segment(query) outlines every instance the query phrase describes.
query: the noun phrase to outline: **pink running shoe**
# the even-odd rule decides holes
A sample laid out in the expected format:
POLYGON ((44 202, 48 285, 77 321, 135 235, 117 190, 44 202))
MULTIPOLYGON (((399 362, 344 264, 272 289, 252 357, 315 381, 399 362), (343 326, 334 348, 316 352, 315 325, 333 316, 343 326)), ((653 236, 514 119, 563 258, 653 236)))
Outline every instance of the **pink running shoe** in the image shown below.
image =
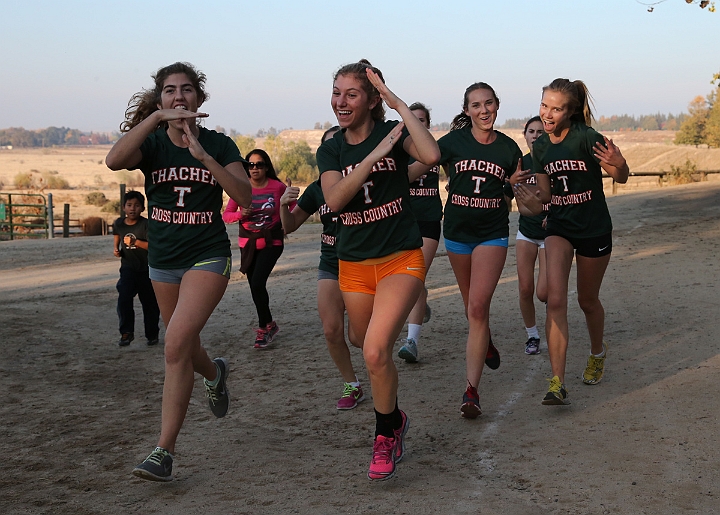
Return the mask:
POLYGON ((395 472, 395 464, 396 442, 395 438, 388 438, 382 435, 378 435, 375 439, 373 447, 373 454, 368 473, 369 480, 386 480, 392 478, 395 472))
POLYGON ((268 339, 268 334, 267 329, 259 328, 254 331, 256 331, 256 339, 254 345, 254 349, 265 349, 269 344, 271 340, 268 339))
POLYGON ((272 342, 279 331, 279 328, 275 321, 270 322, 272 323, 267 324, 266 328, 267 338, 268 343, 272 342))
POLYGON ((337 403, 337 410, 349 410, 354 408, 361 402, 365 400, 362 388, 360 385, 356 387, 349 383, 344 383, 344 390, 342 396, 337 403))
POLYGON ((395 439, 396 443, 395 458, 395 462, 398 463, 402 460, 405 450, 405 445, 404 438, 409 428, 409 419, 404 411, 400 410, 402 418, 402 424, 400 428, 394 431, 395 439))

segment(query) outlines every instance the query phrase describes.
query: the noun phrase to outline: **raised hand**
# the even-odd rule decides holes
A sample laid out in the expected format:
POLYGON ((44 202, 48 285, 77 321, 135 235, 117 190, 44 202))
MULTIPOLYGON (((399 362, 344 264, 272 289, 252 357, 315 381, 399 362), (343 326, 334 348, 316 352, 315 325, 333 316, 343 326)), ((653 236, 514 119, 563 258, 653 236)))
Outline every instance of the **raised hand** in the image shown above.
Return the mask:
POLYGON ((623 167, 626 163, 626 161, 619 149, 613 142, 612 140, 605 136, 603 136, 605 142, 604 146, 598 142, 594 145, 593 149, 595 157, 599 159, 601 162, 614 167, 619 168, 623 167))
POLYGON ((370 155, 377 161, 388 155, 394 146, 398 141, 403 129, 405 125, 402 121, 396 125, 376 147, 370 155))
POLYGON ((374 71, 369 68, 366 69, 367 76, 371 83, 378 91, 381 97, 389 108, 395 110, 404 102, 391 91, 374 71))
POLYGON ((208 113, 194 112, 184 109, 163 109, 156 111, 156 116, 159 116, 161 122, 164 121, 168 121, 184 119, 192 119, 208 117, 208 113))
POLYGON ((287 206, 299 198, 300 188, 298 187, 293 187, 290 178, 286 182, 287 187, 280 199, 280 206, 287 206))
POLYGON ((522 159, 519 159, 517 167, 515 173, 512 174, 509 179, 510 184, 514 186, 520 183, 526 183, 532 175, 532 170, 522 170, 522 159))
POLYGON ((199 161, 202 162, 208 157, 209 157, 193 133, 188 123, 187 118, 182 120, 182 125, 184 133, 182 137, 183 143, 186 144, 192 156, 199 161))

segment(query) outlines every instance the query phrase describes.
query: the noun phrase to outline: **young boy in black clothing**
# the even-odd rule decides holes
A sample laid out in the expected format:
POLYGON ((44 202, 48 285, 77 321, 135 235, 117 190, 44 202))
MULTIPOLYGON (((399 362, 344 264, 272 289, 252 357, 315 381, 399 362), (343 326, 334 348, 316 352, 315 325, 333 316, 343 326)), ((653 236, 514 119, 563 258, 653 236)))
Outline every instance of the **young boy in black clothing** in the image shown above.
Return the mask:
POLYGON ((113 224, 114 246, 114 255, 121 258, 120 278, 116 286, 119 294, 117 308, 121 338, 118 343, 119 346, 128 346, 134 339, 135 314, 133 307, 133 299, 137 294, 142 305, 145 333, 148 345, 154 345, 158 343, 160 313, 148 270, 148 220, 140 215, 145 210, 145 200, 143 195, 136 191, 130 191, 125 194, 123 209, 125 216, 117 219, 113 224))

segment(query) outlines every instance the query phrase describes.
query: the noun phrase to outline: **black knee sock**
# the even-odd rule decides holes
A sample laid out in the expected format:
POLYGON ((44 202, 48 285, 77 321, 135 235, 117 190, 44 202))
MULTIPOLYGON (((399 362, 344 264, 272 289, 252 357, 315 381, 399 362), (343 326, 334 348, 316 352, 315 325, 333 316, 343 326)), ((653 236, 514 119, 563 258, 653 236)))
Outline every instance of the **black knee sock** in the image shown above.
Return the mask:
POLYGON ((376 427, 375 436, 382 435, 389 438, 394 438, 394 430, 400 429, 402 425, 402 416, 397 404, 397 399, 396 401, 394 411, 386 415, 375 410, 376 418, 376 427))

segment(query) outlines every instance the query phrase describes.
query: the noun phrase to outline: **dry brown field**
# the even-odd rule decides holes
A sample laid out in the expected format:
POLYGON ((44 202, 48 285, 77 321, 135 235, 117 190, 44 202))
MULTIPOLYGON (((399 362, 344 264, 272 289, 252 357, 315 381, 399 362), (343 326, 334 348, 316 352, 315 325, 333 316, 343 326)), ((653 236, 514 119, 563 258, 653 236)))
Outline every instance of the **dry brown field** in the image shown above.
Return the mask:
MULTIPOLYGON (((52 192, 54 201, 56 218, 61 214, 63 204, 70 204, 70 219, 78 220, 91 216, 100 216, 110 223, 117 217, 114 213, 103 212, 100 208, 86 204, 85 198, 89 192, 100 191, 110 200, 119 200, 119 183, 126 183, 142 191, 142 180, 139 172, 114 172, 105 167, 104 160, 110 146, 90 146, 86 147, 68 147, 21 149, 0 149, 0 191, 13 193, 21 191, 46 194, 52 192), (31 190, 19 190, 14 187, 14 179, 20 173, 32 173, 39 188, 31 190), (71 189, 58 189, 42 188, 43 174, 66 179, 71 189)), ((720 149, 697 148, 690 146, 679 146, 672 143, 675 135, 674 131, 628 131, 607 133, 620 147, 633 172, 669 171, 671 166, 682 165, 688 159, 696 163, 698 170, 720 170, 720 149)), ((318 147, 323 130, 288 130, 280 133, 279 138, 288 141, 306 140, 313 151, 318 147)), ((628 184, 618 186, 618 193, 658 187, 658 177, 631 177, 628 184)), ((521 130, 505 130, 504 132, 515 139, 523 151, 527 150, 521 130)), ((257 145, 262 148, 265 138, 256 138, 257 145)), ((720 180, 720 174, 708 176, 709 180, 720 180)), ((445 132, 436 132, 435 136, 439 138, 445 132)))

